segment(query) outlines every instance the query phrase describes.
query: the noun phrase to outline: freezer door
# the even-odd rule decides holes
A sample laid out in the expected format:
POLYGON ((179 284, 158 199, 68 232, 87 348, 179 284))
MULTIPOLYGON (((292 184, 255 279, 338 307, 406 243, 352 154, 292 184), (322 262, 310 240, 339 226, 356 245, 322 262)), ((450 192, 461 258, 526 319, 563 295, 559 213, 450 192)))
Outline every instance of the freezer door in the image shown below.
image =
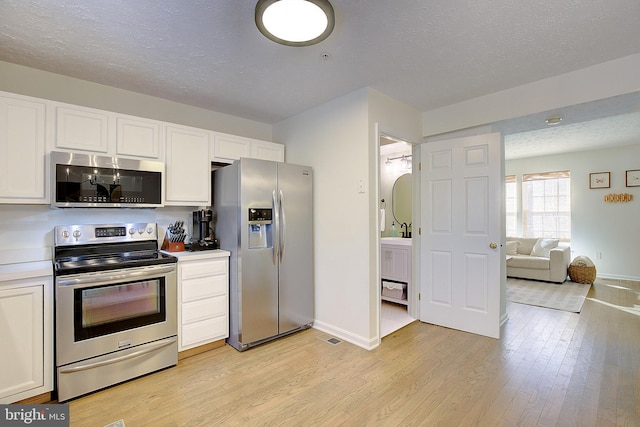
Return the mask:
POLYGON ((279 217, 280 221, 279 236, 280 249, 279 254, 279 334, 284 333, 312 323, 313 317, 314 294, 313 283, 313 253, 312 184, 313 176, 311 167, 282 163, 278 163, 278 196, 280 208, 279 217))
POLYGON ((278 284, 277 253, 278 247, 275 203, 277 192, 277 163, 251 159, 241 159, 239 173, 240 205, 240 247, 238 251, 238 268, 240 272, 238 277, 239 319, 238 339, 241 344, 248 344, 278 335, 278 284), (255 221, 249 221, 250 209, 273 210, 272 224, 268 227, 258 227, 255 221), (255 244, 261 237, 255 235, 260 232, 273 234, 263 238, 264 244, 255 244))

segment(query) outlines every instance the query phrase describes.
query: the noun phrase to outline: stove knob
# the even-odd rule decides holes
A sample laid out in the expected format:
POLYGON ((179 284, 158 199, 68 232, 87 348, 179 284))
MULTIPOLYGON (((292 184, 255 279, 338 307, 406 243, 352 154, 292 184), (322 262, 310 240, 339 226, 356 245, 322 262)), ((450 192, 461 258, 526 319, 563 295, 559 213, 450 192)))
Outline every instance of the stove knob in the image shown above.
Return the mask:
POLYGON ((61 234, 63 238, 65 238, 66 239, 70 237, 70 235, 69 231, 65 230, 63 230, 61 234))
POLYGON ((74 230, 73 232, 73 236, 77 239, 76 240, 81 236, 81 232, 78 230, 74 230))
POLYGON ((129 233, 132 237, 135 234, 136 230, 137 229, 132 228, 130 230, 129 228, 129 233))
POLYGON ((153 233, 153 229, 152 227, 148 227, 146 230, 147 234, 151 234, 153 233))
POLYGON ((145 231, 145 230, 144 228, 140 228, 139 230, 138 228, 138 232, 141 236, 145 231))

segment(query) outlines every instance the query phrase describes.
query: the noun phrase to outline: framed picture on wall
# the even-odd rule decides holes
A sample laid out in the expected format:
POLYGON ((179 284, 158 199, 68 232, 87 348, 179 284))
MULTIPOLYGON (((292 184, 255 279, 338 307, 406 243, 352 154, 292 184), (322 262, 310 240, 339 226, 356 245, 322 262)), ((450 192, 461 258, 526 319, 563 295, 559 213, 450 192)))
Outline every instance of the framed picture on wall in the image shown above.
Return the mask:
POLYGON ((640 170, 627 170, 626 173, 626 187, 631 187, 640 186, 640 170))
POLYGON ((589 176, 590 180, 589 187, 590 189, 601 188, 610 188, 610 172, 599 172, 597 173, 590 173, 589 176))

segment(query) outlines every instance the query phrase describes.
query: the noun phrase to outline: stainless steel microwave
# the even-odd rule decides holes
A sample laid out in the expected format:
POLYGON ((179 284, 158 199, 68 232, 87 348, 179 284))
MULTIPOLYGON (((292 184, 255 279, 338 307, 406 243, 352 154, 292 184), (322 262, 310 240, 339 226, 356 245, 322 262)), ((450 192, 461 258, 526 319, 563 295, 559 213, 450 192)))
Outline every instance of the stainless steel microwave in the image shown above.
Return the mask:
POLYGON ((65 208, 74 207, 119 207, 150 208, 163 206, 163 174, 165 170, 164 162, 130 159, 55 151, 51 152, 52 190, 52 206, 65 208))

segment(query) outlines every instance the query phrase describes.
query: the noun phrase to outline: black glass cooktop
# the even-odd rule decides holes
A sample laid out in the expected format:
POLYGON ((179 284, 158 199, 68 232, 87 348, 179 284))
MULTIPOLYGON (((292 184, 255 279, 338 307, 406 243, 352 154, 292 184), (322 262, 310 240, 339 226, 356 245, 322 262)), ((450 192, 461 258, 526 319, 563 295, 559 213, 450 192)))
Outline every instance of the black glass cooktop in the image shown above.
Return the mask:
POLYGON ((137 245, 117 245, 113 246, 103 245, 87 245, 70 248, 56 248, 54 264, 56 276, 63 275, 95 272, 109 270, 130 268, 161 264, 177 263, 177 258, 154 249, 145 249, 137 245))

